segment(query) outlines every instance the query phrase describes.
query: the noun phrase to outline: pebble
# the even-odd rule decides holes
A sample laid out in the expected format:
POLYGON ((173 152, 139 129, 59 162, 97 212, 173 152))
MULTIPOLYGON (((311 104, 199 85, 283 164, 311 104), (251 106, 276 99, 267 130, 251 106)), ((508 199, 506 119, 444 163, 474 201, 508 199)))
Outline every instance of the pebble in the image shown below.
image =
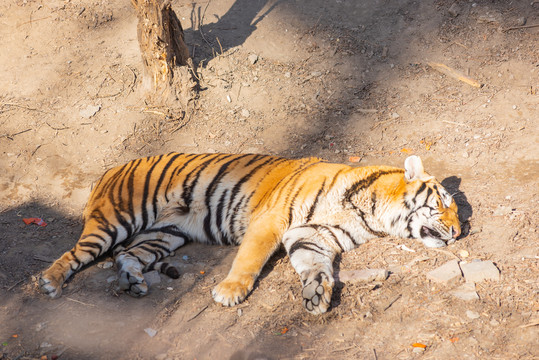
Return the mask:
POLYGON ((289 72, 287 72, 283 75, 287 78, 290 78, 291 77, 291 73, 289 72))
POLYGON ((189 257, 187 255, 183 255, 185 256, 182 256, 182 260, 187 261, 189 260, 189 257))
POLYGON ((453 296, 459 299, 466 301, 478 300, 480 298, 475 290, 475 283, 465 283, 456 289, 450 292, 453 296))
POLYGON ((115 275, 111 276, 106 279, 106 282, 110 284, 111 283, 117 280, 117 276, 115 275))
POLYGON ((519 26, 524 26, 526 24, 527 20, 527 18, 525 17, 519 17, 516 22, 516 25, 519 26))
POLYGON ((467 258, 469 256, 469 252, 466 250, 461 250, 460 249, 459 254, 462 258, 467 258))
POLYGON ((415 353, 423 353, 425 350, 425 348, 421 347, 413 347, 412 351, 415 353))
POLYGON ((252 55, 249 55, 248 59, 251 64, 255 64, 258 60, 258 55, 254 54, 250 54, 252 55))
POLYGON ((468 263, 461 262, 460 266, 466 280, 466 282, 479 282, 487 280, 500 281, 500 272, 493 262, 489 260, 485 261, 480 261, 468 263))
POLYGON ((242 109, 241 114, 243 117, 247 118, 251 115, 250 114, 249 110, 245 109, 242 109))
POLYGON ((144 330, 150 337, 154 337, 157 333, 158 332, 154 329, 150 328, 145 328, 144 330))
POLYGON ((400 116, 397 112, 393 112, 391 115, 392 118, 395 119, 400 118, 400 116))
POLYGON ((458 260, 452 260, 447 262, 441 266, 427 273, 427 279, 439 283, 446 284, 451 284, 457 282, 462 276, 462 274, 459 265, 458 260))
POLYGON ((480 314, 474 311, 468 310, 466 312, 466 316, 471 319, 476 319, 480 317, 480 314))
POLYGON ((461 155, 465 158, 469 158, 469 153, 467 152, 465 152, 461 155))
POLYGON ((449 9, 448 8, 448 12, 452 17, 456 17, 458 16, 460 12, 460 8, 458 4, 457 3, 453 3, 449 9))
POLYGON ((85 109, 81 109, 79 112, 80 116, 84 118, 89 118, 95 115, 101 108, 101 106, 99 105, 94 105, 96 106, 90 105, 88 105, 85 109))

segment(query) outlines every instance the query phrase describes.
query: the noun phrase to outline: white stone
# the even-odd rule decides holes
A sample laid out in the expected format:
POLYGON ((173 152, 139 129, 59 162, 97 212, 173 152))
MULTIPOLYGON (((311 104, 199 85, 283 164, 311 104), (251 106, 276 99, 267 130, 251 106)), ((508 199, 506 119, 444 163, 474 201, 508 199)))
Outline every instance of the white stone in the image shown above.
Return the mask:
POLYGON ((480 314, 474 311, 468 310, 466 312, 466 316, 471 319, 476 319, 480 317, 480 314))
POLYGON ((475 261, 468 263, 461 262, 460 267, 464 275, 466 282, 479 282, 487 280, 500 281, 500 272, 491 260, 487 261, 475 261))
POLYGON ((80 116, 84 118, 89 118, 95 115, 101 108, 101 106, 99 105, 94 106, 92 105, 88 105, 85 109, 81 109, 79 112, 80 116))
POLYGON ((363 270, 343 270, 338 273, 336 277, 342 282, 362 282, 381 281, 387 279, 389 274, 388 270, 384 269, 365 269, 363 270))
POLYGON ((248 59, 251 64, 255 64, 258 60, 258 55, 254 54, 250 54, 252 55, 249 55, 248 59))
POLYGON ((150 328, 145 328, 144 330, 150 337, 154 337, 157 333, 157 330, 150 328))
POLYGON ((450 292, 453 296, 459 299, 467 301, 477 300, 480 298, 475 290, 475 283, 465 283, 465 284, 450 292))
POLYGON ((457 260, 452 260, 447 262, 441 266, 427 273, 427 279, 439 283, 446 284, 454 283, 458 281, 462 276, 461 270, 459 264, 457 260))

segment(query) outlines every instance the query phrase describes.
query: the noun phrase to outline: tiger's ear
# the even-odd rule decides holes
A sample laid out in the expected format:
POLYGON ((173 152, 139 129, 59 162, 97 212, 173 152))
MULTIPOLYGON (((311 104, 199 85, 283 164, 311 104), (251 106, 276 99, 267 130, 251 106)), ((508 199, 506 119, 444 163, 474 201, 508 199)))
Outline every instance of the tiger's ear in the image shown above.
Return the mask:
POLYGON ((404 165, 405 169, 405 178, 408 182, 423 178, 425 176, 424 169, 421 159, 417 155, 413 155, 406 158, 404 165))

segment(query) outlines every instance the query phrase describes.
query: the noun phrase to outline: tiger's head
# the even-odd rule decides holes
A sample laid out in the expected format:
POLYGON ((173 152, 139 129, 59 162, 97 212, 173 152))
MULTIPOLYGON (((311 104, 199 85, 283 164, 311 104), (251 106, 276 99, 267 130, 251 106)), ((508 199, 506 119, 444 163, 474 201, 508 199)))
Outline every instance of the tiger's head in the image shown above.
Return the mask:
POLYGON ((409 237, 420 239, 426 247, 442 247, 454 242, 461 233, 461 229, 458 214, 458 208, 453 198, 439 182, 432 176, 425 173, 421 159, 417 156, 410 156, 405 161, 404 181, 405 185, 402 193, 402 198, 403 204, 409 212, 406 222, 406 232, 409 237))

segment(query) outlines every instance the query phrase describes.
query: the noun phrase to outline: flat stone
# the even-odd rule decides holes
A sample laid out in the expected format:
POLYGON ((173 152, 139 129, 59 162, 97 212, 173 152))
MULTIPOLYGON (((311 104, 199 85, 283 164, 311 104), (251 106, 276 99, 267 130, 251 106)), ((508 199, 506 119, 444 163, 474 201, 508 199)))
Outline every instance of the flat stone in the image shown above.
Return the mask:
POLYGON ((500 272, 493 262, 489 260, 485 261, 475 261, 468 263, 461 262, 460 267, 464 275, 466 282, 479 282, 487 280, 500 281, 500 272))
POLYGON ((471 319, 476 319, 480 317, 480 314, 476 312, 471 310, 467 310, 466 312, 466 316, 471 319))
POLYGON ((248 56, 248 59, 251 64, 255 64, 258 60, 258 55, 254 54, 252 54, 248 56))
POLYGON ((95 115, 101 108, 101 106, 99 105, 94 105, 96 106, 90 105, 89 105, 85 108, 80 110, 79 113, 81 117, 85 118, 89 118, 95 115))
POLYGON ((336 276, 341 282, 362 282, 381 281, 386 280, 389 274, 388 270, 384 269, 365 269, 363 270, 343 270, 339 272, 336 276))
POLYGON ((159 284, 161 282, 161 278, 159 274, 160 273, 155 270, 151 271, 150 271, 143 274, 145 280, 148 286, 149 287, 150 287, 155 284, 159 284))
POLYGON ((450 292, 453 296, 459 299, 466 301, 478 300, 480 298, 475 290, 475 283, 465 283, 459 287, 454 290, 450 292))
POLYGON ((462 276, 461 269, 460 269, 458 260, 452 260, 447 262, 441 266, 427 273, 427 279, 439 283, 445 284, 447 285, 456 283, 462 276))

